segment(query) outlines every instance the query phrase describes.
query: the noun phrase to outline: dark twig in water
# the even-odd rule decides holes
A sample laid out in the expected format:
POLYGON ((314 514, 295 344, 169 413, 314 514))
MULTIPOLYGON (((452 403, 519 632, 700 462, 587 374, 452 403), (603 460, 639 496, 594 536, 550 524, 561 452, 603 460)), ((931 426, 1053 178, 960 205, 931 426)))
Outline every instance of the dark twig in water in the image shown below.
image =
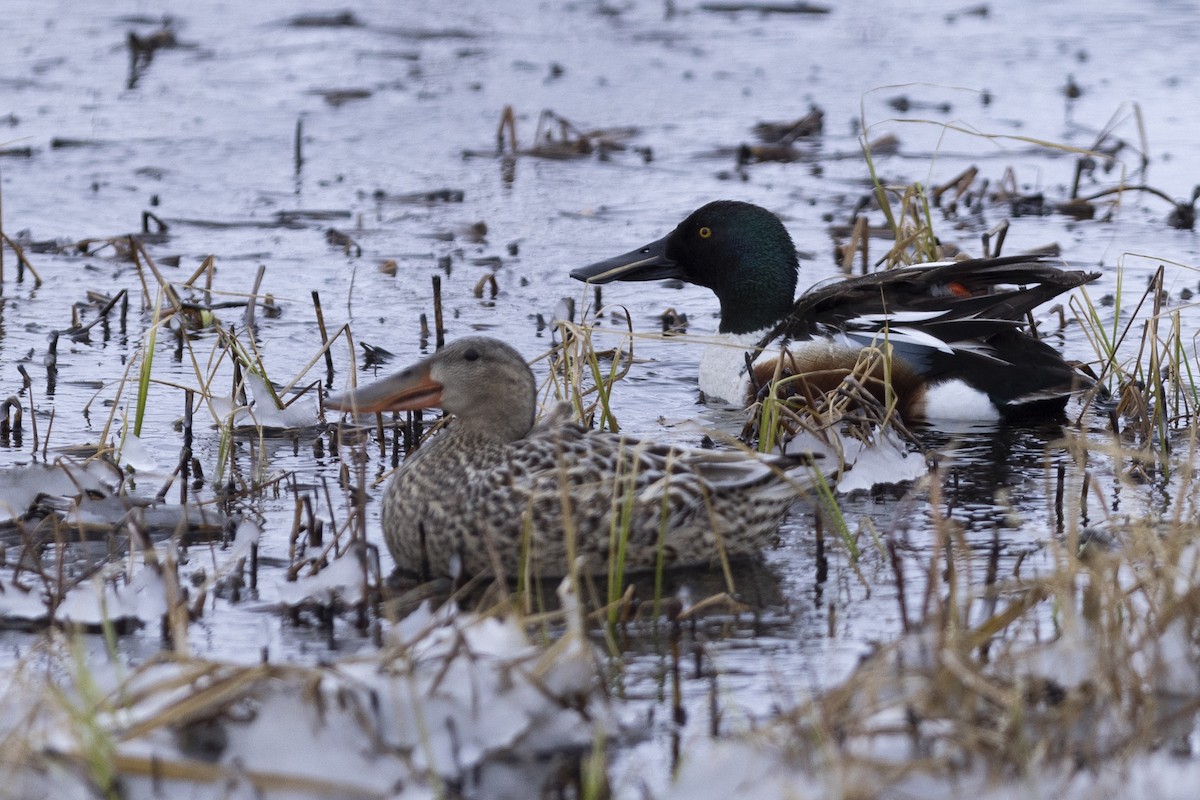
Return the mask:
MULTIPOLYGON (((1065 491, 1065 478, 1066 468, 1065 464, 1060 462, 1057 468, 1057 476, 1055 498, 1054 504, 1055 508, 1056 531, 1061 534, 1064 529, 1064 515, 1063 506, 1065 491)), ((1114 432, 1117 432, 1114 408, 1113 412, 1114 432)))
POLYGON ((150 306, 151 299, 141 266, 143 260, 154 276, 162 292, 166 297, 175 313, 181 312, 182 304, 173 286, 162 276, 154 260, 146 250, 143 242, 134 235, 130 235, 128 239, 130 248, 130 253, 141 279, 145 296, 146 307, 150 306))
POLYGON ((194 391, 190 389, 185 389, 185 404, 182 428, 183 442, 178 463, 172 474, 157 495, 158 501, 162 501, 174 480, 178 477, 180 485, 180 505, 187 504, 188 488, 190 477, 190 467, 192 459, 194 391))
POLYGON ((495 277, 495 273, 487 273, 477 282, 474 288, 473 293, 476 298, 483 298, 484 287, 489 287, 489 297, 495 299, 498 294, 498 285, 495 277))
POLYGON ((930 198, 934 206, 940 208, 943 195, 952 189, 954 190, 953 200, 957 201, 963 196, 974 182, 978 175, 979 170, 976 166, 972 165, 942 184, 931 187, 930 192, 930 198))
POLYGON ((443 314, 441 294, 441 280, 439 275, 432 275, 432 281, 435 324, 435 348, 439 350, 444 346, 444 333, 443 314))
POLYGON ((84 325, 73 324, 72 327, 65 330, 57 331, 57 335, 66 335, 72 337, 77 337, 87 332, 97 324, 103 321, 118 301, 126 300, 127 290, 122 289, 114 296, 106 300, 105 304, 98 310, 96 318, 84 325))
MULTIPOLYGON (((232 351, 232 345, 228 345, 231 347, 233 374, 233 382, 231 396, 235 402, 243 406, 247 405, 247 400, 245 392, 245 385, 242 374, 242 361, 232 351)), ((229 335, 231 340, 234 338, 234 332, 231 330, 229 335)))
POLYGON ((0 403, 0 438, 8 438, 11 434, 21 431, 23 411, 19 400, 14 396, 10 396, 0 403), (10 420, 10 410, 13 414, 10 420))
POLYGON ((681 604, 678 598, 672 598, 666 605, 666 612, 669 622, 669 638, 671 653, 671 677, 672 717, 676 725, 683 725, 686 720, 686 711, 682 704, 682 695, 680 673, 680 643, 682 635, 682 627, 680 622, 681 604))
POLYGON ((513 109, 511 105, 506 105, 502 112, 496 135, 497 143, 497 153, 504 153, 505 134, 507 131, 510 144, 510 152, 515 155, 518 151, 515 124, 515 117, 513 109))
POLYGON ((330 351, 327 330, 323 316, 323 312, 318 291, 312 290, 312 296, 315 313, 319 331, 324 351, 324 356, 327 369, 327 387, 332 387, 334 379, 334 366, 332 356, 330 351))
POLYGON ((18 371, 22 375, 24 383, 24 387, 28 392, 33 440, 32 453, 36 461, 37 456, 39 439, 34 402, 32 384, 24 365, 18 365, 18 371))
POLYGON ((827 6, 808 3, 801 0, 795 2, 785 3, 722 2, 712 2, 700 4, 699 8, 704 11, 724 13, 745 12, 758 12, 764 14, 778 13, 823 15, 831 13, 831 8, 827 6))
POLYGON ((1194 228, 1195 218, 1195 203, 1200 197, 1200 185, 1194 188, 1190 202, 1184 201, 1177 201, 1165 192, 1154 187, 1142 184, 1136 185, 1121 185, 1103 189, 1078 200, 1089 203, 1099 198, 1114 194, 1120 194, 1127 191, 1134 191, 1148 193, 1164 200, 1173 206, 1173 210, 1168 219, 1168 223, 1172 228, 1190 230, 1194 228))
POLYGON ((304 161, 302 153, 303 131, 303 117, 299 117, 296 122, 294 138, 294 171, 297 176, 300 174, 304 161))
POLYGON ((169 230, 169 226, 162 219, 152 212, 148 211, 142 211, 142 233, 146 234, 155 233, 164 233, 169 230), (151 232, 149 224, 152 220, 158 226, 156 231, 151 232))
POLYGON ((259 265, 256 276, 247 306, 244 315, 244 327, 248 330, 252 329, 255 323, 255 311, 258 296, 265 273, 265 265, 259 265))
POLYGON ((1009 228, 1009 220, 1005 218, 983 234, 982 239, 983 255, 985 258, 990 257, 997 257, 1000 255, 1005 238, 1009 228), (993 236, 995 239, 995 246, 994 253, 991 247, 991 243, 993 236))
POLYGON ((205 275, 205 285, 204 289, 205 303, 207 307, 213 308, 211 295, 213 274, 215 266, 215 260, 213 256, 209 255, 204 260, 199 267, 188 279, 183 285, 189 287, 193 286, 195 282, 201 275, 205 275))
POLYGON ((887 538, 887 546, 888 554, 894 573, 896 585, 896 593, 902 630, 907 634, 910 630, 910 625, 907 607, 905 583, 902 563, 899 554, 894 535, 889 534, 887 538))

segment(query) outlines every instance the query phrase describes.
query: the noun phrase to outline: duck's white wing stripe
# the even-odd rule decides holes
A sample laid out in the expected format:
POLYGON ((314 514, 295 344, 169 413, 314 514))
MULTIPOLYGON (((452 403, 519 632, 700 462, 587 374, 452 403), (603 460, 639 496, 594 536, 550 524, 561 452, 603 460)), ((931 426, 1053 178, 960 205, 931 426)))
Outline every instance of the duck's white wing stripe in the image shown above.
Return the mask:
POLYGON ((934 336, 913 328, 903 327, 892 327, 885 331, 846 331, 845 336, 850 340, 868 346, 881 346, 886 343, 890 343, 894 346, 901 346, 906 345, 937 350, 951 355, 955 351, 950 345, 934 336))
POLYGON ((886 323, 908 323, 925 321, 937 318, 945 314, 945 310, 920 311, 899 311, 892 313, 869 314, 856 317, 847 321, 847 327, 877 328, 886 323))

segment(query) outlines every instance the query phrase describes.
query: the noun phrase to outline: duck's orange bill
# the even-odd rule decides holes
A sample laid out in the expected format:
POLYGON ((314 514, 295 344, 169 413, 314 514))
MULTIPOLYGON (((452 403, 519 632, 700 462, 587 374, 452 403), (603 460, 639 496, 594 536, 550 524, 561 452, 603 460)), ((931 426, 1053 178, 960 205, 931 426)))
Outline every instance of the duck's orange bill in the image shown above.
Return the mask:
POLYGON ((428 369, 409 369, 363 387, 327 397, 325 404, 327 410, 368 413, 425 409, 439 406, 442 400, 443 385, 432 379, 428 369))

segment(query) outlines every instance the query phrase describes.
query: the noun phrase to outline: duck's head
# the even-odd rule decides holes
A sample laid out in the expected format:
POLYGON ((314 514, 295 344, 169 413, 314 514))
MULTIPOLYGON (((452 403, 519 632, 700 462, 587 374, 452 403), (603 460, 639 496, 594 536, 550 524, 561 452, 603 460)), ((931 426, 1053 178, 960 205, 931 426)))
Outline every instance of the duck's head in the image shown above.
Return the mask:
POLYGON ((572 277, 590 283, 605 283, 618 280, 635 281, 674 278, 712 289, 721 303, 721 332, 746 333, 769 327, 788 314, 792 306, 797 279, 798 261, 793 243, 786 229, 776 216, 762 207, 743 202, 726 200, 712 202, 696 210, 665 237, 622 255, 579 268, 571 272, 572 277))
POLYGON ((460 426, 487 433, 507 442, 523 438, 532 427, 536 410, 536 381, 524 358, 508 344, 490 337, 474 336, 454 341, 427 358, 393 375, 366 386, 327 398, 326 407, 332 410, 364 413, 439 408, 458 417, 460 426))

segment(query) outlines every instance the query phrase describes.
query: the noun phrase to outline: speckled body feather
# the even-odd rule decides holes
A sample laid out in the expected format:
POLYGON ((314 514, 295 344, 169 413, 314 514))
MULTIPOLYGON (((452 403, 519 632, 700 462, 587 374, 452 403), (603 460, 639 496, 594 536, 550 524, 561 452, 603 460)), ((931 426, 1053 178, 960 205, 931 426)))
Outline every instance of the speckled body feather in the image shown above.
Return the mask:
POLYGON ((586 431, 573 423, 552 419, 536 426, 526 438, 507 444, 477 432, 456 430, 454 423, 411 456, 386 489, 382 513, 387 542, 398 566, 430 574, 448 574, 455 556, 468 574, 490 572, 496 565, 510 579, 528 567, 533 574, 563 574, 569 566, 569 538, 573 530, 575 555, 583 557, 588 571, 607 571, 620 529, 629 531, 624 562, 626 571, 654 569, 661 549, 665 566, 706 565, 718 561, 722 550, 731 558, 755 555, 770 541, 794 497, 794 491, 768 464, 738 456, 657 446, 626 437, 586 431))

